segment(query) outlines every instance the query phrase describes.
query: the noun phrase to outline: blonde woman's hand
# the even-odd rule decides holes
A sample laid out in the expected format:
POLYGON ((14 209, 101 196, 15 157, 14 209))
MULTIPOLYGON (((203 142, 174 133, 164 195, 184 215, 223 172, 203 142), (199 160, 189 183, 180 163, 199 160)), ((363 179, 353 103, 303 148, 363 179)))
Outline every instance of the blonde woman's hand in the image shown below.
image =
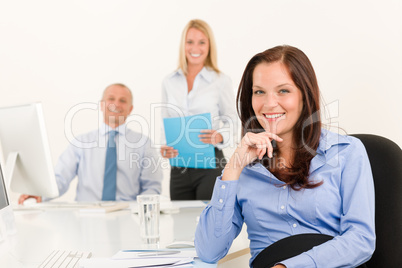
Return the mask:
POLYGON ((177 150, 172 147, 164 145, 165 146, 161 146, 160 152, 163 158, 173 158, 177 156, 178 156, 178 150, 177 150))
POLYGON ((223 142, 223 138, 221 134, 217 131, 215 130, 210 129, 206 130, 201 130, 201 134, 198 136, 202 142, 215 145, 219 143, 223 142))

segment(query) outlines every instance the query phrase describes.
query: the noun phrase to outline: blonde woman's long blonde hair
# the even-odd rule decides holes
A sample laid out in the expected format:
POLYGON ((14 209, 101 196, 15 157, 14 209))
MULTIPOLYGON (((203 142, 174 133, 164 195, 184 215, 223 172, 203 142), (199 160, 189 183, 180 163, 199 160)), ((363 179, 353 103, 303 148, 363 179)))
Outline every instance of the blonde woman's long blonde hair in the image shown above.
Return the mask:
POLYGON ((188 71, 187 59, 185 53, 185 49, 186 39, 187 33, 190 28, 194 28, 204 33, 207 38, 208 38, 209 42, 209 52, 207 57, 205 61, 205 66, 210 68, 219 74, 220 72, 217 65, 217 52, 215 40, 213 33, 209 25, 205 21, 197 19, 189 21, 183 30, 180 44, 179 57, 179 64, 178 68, 182 70, 185 75, 187 75, 188 71))

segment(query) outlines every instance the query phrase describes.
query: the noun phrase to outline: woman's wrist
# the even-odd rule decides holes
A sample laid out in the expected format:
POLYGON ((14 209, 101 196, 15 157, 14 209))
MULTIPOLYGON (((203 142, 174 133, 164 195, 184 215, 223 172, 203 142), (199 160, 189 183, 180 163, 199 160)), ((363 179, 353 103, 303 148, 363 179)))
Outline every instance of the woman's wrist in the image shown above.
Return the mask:
POLYGON ((223 181, 228 180, 238 180, 242 171, 244 167, 242 166, 241 165, 240 161, 235 161, 237 160, 235 156, 236 154, 235 152, 229 161, 226 165, 223 173, 222 178, 223 181))

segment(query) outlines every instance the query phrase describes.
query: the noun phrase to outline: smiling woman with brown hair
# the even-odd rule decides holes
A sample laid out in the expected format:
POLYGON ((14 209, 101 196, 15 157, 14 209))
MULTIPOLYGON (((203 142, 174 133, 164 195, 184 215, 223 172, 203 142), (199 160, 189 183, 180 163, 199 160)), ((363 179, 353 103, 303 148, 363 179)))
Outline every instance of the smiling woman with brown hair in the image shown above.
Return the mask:
POLYGON ((234 238, 240 233, 243 223, 247 225, 251 254, 250 266, 262 250, 280 240, 300 234, 322 234, 333 238, 314 247, 274 262, 271 267, 355 267, 367 261, 372 256, 375 246, 374 211, 374 188, 370 165, 364 146, 357 138, 339 135, 322 128, 319 113, 319 88, 313 68, 307 56, 299 49, 289 46, 279 46, 267 50, 254 56, 247 65, 240 83, 238 95, 238 107, 243 129, 243 137, 240 144, 224 169, 223 175, 216 180, 213 196, 210 203, 202 213, 196 232, 195 243, 198 256, 205 261, 214 263, 226 255, 234 238))

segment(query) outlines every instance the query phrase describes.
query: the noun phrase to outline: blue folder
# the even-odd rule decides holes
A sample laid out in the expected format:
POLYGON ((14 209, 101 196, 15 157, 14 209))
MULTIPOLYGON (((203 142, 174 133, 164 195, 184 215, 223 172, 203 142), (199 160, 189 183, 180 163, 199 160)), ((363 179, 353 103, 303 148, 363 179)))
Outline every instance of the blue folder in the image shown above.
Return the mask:
POLYGON ((178 150, 179 154, 177 157, 169 159, 171 166, 179 167, 211 169, 216 167, 216 163, 214 147, 212 144, 206 144, 200 141, 198 135, 202 134, 200 131, 204 129, 212 129, 211 117, 211 113, 205 113, 185 117, 165 118, 163 120, 167 145, 172 147, 178 150))

